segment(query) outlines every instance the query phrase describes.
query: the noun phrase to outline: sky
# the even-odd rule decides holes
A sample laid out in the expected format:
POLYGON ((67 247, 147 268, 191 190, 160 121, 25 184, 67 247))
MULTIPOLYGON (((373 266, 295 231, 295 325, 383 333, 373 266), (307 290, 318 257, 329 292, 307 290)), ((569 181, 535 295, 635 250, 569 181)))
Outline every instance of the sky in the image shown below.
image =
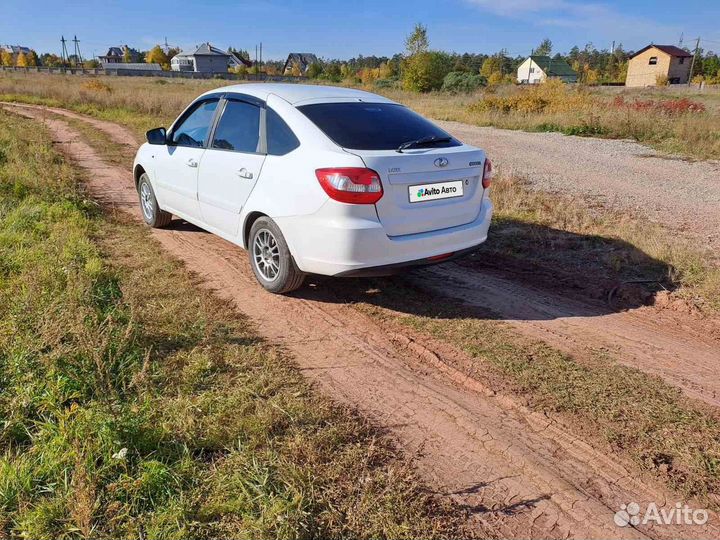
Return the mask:
POLYGON ((143 51, 167 39, 171 46, 189 47, 207 41, 218 47, 246 49, 254 56, 255 45, 263 42, 263 59, 284 59, 289 52, 312 52, 322 57, 347 59, 359 55, 389 56, 403 51, 405 37, 417 22, 427 25, 431 48, 459 52, 493 53, 506 48, 511 56, 526 55, 546 37, 553 42, 555 52, 566 52, 574 45, 593 44, 597 49, 610 48, 613 41, 627 49, 638 49, 652 42, 659 44, 677 44, 682 34, 685 46, 694 46, 694 41, 699 35, 704 49, 720 51, 720 0, 714 0, 608 0, 586 1, 562 0, 416 0, 401 2, 386 0, 357 0, 340 2, 325 0, 286 1, 272 0, 238 1, 224 0, 160 2, 128 0, 121 1, 35 0, 30 4, 25 0, 3 0, 0 12, 0 44, 25 45, 38 51, 60 53, 60 35, 70 39, 77 34, 83 58, 104 54, 108 47, 126 44, 143 51))

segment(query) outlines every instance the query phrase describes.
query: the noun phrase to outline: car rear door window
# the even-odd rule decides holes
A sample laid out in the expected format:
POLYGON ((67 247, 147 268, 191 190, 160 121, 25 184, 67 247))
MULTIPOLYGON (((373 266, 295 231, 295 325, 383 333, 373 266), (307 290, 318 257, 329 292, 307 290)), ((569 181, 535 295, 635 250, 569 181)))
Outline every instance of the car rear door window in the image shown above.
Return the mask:
POLYGON ((258 153, 260 149, 260 107, 246 102, 232 100, 227 102, 224 110, 215 130, 211 147, 215 149, 227 150, 248 153, 258 153))
POLYGON ((450 137, 449 141, 434 143, 432 147, 444 147, 457 146, 461 144, 437 126, 402 105, 390 103, 342 102, 313 104, 297 107, 301 111, 331 139, 340 146, 344 148, 362 150, 394 150, 404 143, 420 139, 434 137, 439 139, 450 137))
POLYGON ((291 129, 273 109, 267 107, 266 112, 267 134, 267 144, 268 154, 277 156, 284 155, 299 147, 299 141, 291 129))
POLYGON ((219 100, 214 99, 204 101, 198 104, 173 131, 172 136, 172 140, 175 145, 193 147, 203 147, 207 138, 219 100))

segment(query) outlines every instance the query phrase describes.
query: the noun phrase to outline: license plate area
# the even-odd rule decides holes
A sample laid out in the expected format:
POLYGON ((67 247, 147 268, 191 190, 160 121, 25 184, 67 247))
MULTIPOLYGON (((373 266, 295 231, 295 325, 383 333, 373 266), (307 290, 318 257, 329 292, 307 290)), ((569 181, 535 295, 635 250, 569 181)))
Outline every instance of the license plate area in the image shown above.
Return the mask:
POLYGON ((431 201, 461 197, 464 195, 464 184, 463 180, 450 181, 412 185, 408 186, 408 195, 410 203, 419 203, 431 201))

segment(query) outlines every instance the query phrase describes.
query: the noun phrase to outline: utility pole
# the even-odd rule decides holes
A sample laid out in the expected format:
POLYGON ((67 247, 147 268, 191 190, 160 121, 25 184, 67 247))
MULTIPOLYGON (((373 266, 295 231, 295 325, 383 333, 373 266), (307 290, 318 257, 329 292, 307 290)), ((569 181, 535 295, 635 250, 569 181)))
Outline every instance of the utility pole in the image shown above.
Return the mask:
POLYGON ((165 37, 164 40, 164 51, 166 54, 169 50, 169 45, 167 39, 167 37, 165 37))
POLYGON ((690 87, 692 82, 693 73, 697 55, 699 49, 700 37, 698 37, 696 43, 696 45, 693 56, 689 75, 688 80, 688 87, 690 87))
POLYGON ((682 47, 684 36, 684 32, 681 32, 681 33, 678 44, 679 47, 682 47))
POLYGON ((69 67, 69 57, 66 46, 66 41, 64 37, 65 36, 61 36, 62 51, 61 53, 62 57, 62 61, 63 67, 69 67))
POLYGON ((611 55, 613 55, 615 50, 615 40, 613 40, 612 43, 611 51, 611 55))
POLYGON ((79 46, 80 41, 78 40, 76 35, 75 35, 73 40, 74 46, 74 50, 76 67, 83 62, 82 57, 79 46))
POLYGON ((260 42, 259 49, 259 67, 263 66, 262 65, 262 42, 260 42))

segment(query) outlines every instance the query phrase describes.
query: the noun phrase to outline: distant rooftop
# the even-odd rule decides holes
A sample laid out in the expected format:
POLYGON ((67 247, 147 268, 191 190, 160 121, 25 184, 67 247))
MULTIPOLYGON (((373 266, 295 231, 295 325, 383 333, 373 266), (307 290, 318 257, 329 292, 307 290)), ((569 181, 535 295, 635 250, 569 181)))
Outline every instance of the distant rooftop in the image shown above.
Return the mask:
POLYGON ((543 55, 531 55, 531 59, 544 71, 547 76, 559 76, 557 77, 577 76, 577 74, 565 60, 559 59, 554 59, 549 56, 543 55))
POLYGON ((636 52, 631 58, 633 58, 638 55, 653 47, 658 49, 673 57, 693 57, 692 53, 673 45, 661 45, 651 44, 636 52))

